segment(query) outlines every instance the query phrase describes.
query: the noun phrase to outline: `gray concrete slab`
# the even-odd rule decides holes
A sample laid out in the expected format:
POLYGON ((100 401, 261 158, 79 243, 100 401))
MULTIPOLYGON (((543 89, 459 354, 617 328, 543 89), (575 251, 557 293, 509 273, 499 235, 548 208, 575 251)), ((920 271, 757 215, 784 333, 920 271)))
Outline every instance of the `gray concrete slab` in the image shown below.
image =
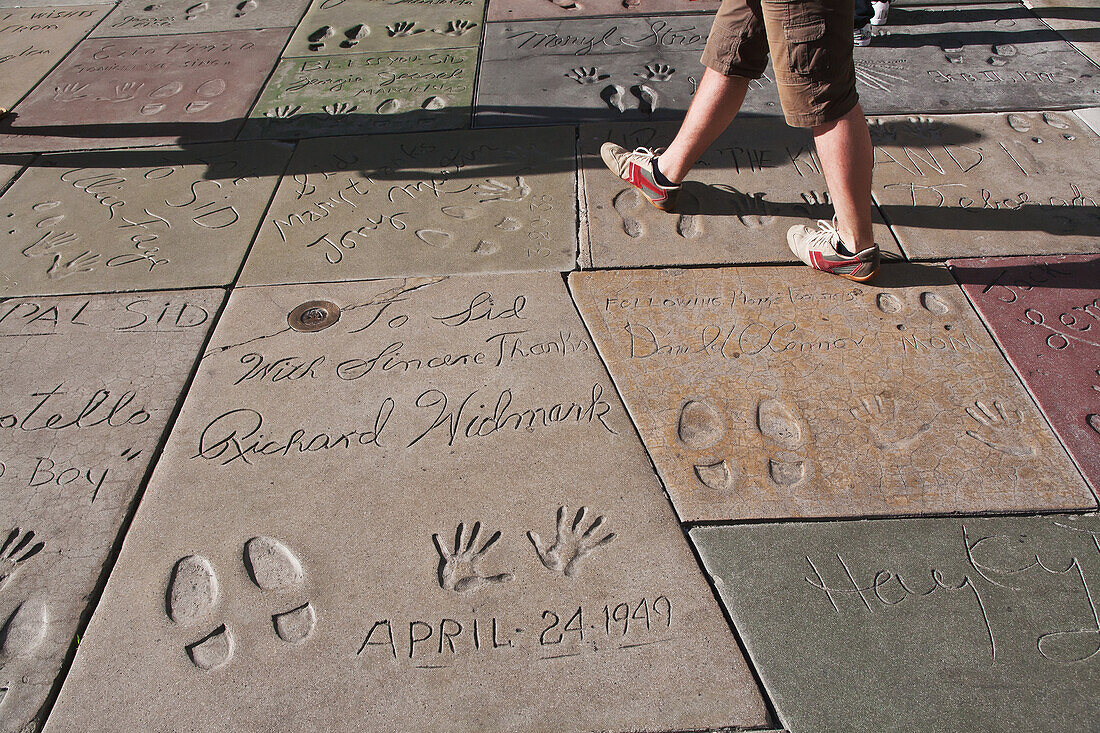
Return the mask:
POLYGON ((1028 0, 1025 4, 1040 18, 1094 62, 1100 63, 1100 7, 1092 0, 1028 0))
POLYGON ((502 21, 570 18, 603 16, 622 17, 659 14, 714 12, 720 4, 719 0, 489 0, 487 17, 488 21, 502 21))
POLYGON ((558 274, 543 274, 236 289, 148 489, 46 730, 222 730, 228 715, 258 731, 294 728, 393 730, 529 730, 533 721, 550 730, 702 729, 729 726, 763 727, 767 719, 758 691, 558 274))
POLYGON ((576 261, 576 183, 573 127, 514 131, 460 131, 424 136, 374 136, 301 142, 264 221, 242 272, 242 285, 303 282, 325 282, 394 276, 573 269, 576 261))
POLYGON ((44 706, 73 647, 123 523, 131 513, 139 488, 225 294, 220 289, 184 292, 8 300, 0 302, 0 378, 5 386, 0 419, 0 667, 0 732, 15 733, 40 729, 44 706))
MULTIPOLYGON (((649 125, 586 125, 581 128, 583 212, 581 224, 581 262, 584 267, 634 267, 660 265, 783 262, 797 261, 786 244, 786 230, 793 224, 833 218, 833 211, 810 132, 763 119, 739 119, 706 151, 683 186, 675 213, 663 212, 650 205, 637 190, 609 171, 600 157, 600 147, 604 141, 613 141, 628 149, 665 147, 673 140, 678 123, 660 123, 649 125)), ((901 255, 893 236, 876 212, 875 237, 883 251, 899 259, 901 255)))
POLYGON ((350 54, 324 58, 285 58, 280 61, 241 133, 241 138, 300 138, 374 132, 420 131, 463 128, 469 125, 478 49, 439 50, 373 54, 350 54))
POLYGON ((33 156, 27 155, 19 156, 4 156, 0 161, 0 195, 23 169, 27 165, 33 160, 33 156))
POLYGON ((210 144, 181 149, 153 149, 41 156, 0 199, 0 266, 5 274, 0 293, 6 296, 98 292, 225 285, 234 280, 291 151, 291 146, 273 141, 242 144, 210 144))
POLYGON ((690 532, 783 722, 793 731, 1022 731, 1058 733, 1093 728, 1093 692, 1100 683, 1097 656, 1096 584, 1100 566, 1100 523, 1096 515, 1047 517, 955 518, 695 528, 690 532))
MULTIPOLYGON (((475 127, 583 121, 649 121, 657 119, 680 119, 689 104, 704 70, 699 60, 711 25, 711 15, 674 15, 664 16, 494 23, 486 29, 476 102, 475 127)), ((778 97, 770 71, 764 79, 751 83, 743 114, 779 114, 778 97)))
POLYGON ((332 54, 402 52, 413 50, 475 48, 480 44, 486 0, 434 0, 428 3, 409 3, 392 0, 344 0, 340 2, 326 2, 319 0, 313 3, 290 40, 284 55, 298 57, 328 56, 332 54))
POLYGON ((1097 67, 1021 4, 922 7, 892 9, 889 24, 877 32, 870 47, 856 49, 857 86, 865 112, 872 114, 891 114, 969 112, 1030 109, 1062 109, 1095 105, 1098 98, 1097 67))
POLYGON ((571 290, 681 517, 684 521, 1075 509, 1094 509, 1097 502, 945 267, 892 263, 883 267, 873 286, 861 285, 804 267, 574 272, 569 279, 571 290))
POLYGON ((9 110, 47 74, 111 9, 110 5, 87 4, 70 6, 0 7, 0 110, 9 110))
POLYGON ((940 259, 944 257, 1087 252, 1095 251, 1100 223, 1100 175, 1094 166, 1080 164, 1100 155, 1100 138, 1070 112, 1049 112, 959 116, 882 118, 871 120, 872 138, 876 144, 873 195, 907 255, 912 259, 940 259))
POLYGON ((1076 110, 1075 114, 1083 121, 1096 133, 1100 136, 1100 106, 1091 108, 1076 110))
POLYGON ((93 37, 127 37, 272 28, 291 28, 296 27, 310 0, 227 0, 220 2, 195 2, 191 0, 162 0, 152 4, 145 0, 122 0, 106 20, 95 29, 93 37))

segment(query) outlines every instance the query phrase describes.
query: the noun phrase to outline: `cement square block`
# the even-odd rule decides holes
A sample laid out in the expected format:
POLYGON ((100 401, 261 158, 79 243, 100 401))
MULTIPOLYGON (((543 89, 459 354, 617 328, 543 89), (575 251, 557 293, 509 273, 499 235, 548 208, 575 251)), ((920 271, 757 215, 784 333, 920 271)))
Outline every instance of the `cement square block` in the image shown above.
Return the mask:
POLYGON ((33 160, 33 156, 27 155, 19 156, 5 156, 0 159, 0 195, 8 186, 29 163, 33 160))
MULTIPOLYGON (((699 61, 713 18, 709 15, 682 15, 493 23, 486 29, 474 118, 476 127, 585 121, 646 121, 681 118, 696 90, 704 68, 699 61)), ((743 109, 745 114, 780 114, 777 92, 770 73, 752 84, 743 109)))
POLYGON ((94 30, 93 37, 130 37, 271 28, 294 28, 298 23, 310 0, 230 0, 223 2, 194 2, 190 0, 168 0, 151 4, 146 0, 121 0, 107 19, 94 30))
POLYGON ((1095 605, 1097 577, 1100 572, 1100 522, 1095 515, 1037 517, 913 519, 694 528, 690 533, 784 724, 793 731, 979 731, 1057 733, 1094 729, 1094 692, 1099 685, 1095 605))
POLYGON ((1100 255, 955 260, 950 263, 952 271, 1070 453, 1094 489, 1100 491, 1100 335, 1100 255))
POLYGON ((376 136, 307 141, 300 143, 265 218, 242 273, 241 284, 258 284, 337 281, 394 276, 573 269, 576 259, 576 205, 574 128, 549 128, 541 130, 463 131, 431 135, 376 136))
POLYGON ((1100 135, 1100 107, 1093 107, 1084 109, 1076 110, 1075 114, 1079 117, 1096 133, 1100 135))
POLYGON ((1094 497, 945 267, 889 262, 872 285, 860 285, 801 266, 674 270, 625 270, 571 273, 569 282, 580 309, 683 521, 809 517, 830 517, 1096 508, 1094 497))
POLYGON ((939 259, 956 256, 1095 252, 1100 219, 1095 199, 1100 198, 1100 171, 1085 162, 1100 154, 1100 138, 1070 113, 1036 113, 871 119, 872 138, 876 143, 873 194, 890 226, 910 259, 939 259))
POLYGON ((603 16, 623 17, 640 15, 712 12, 718 10, 720 0, 542 0, 489 0, 487 20, 492 21, 551 19, 603 16))
POLYGON ((299 138, 375 132, 423 131, 469 127, 478 49, 400 52, 281 59, 240 136, 246 138, 299 138))
POLYGON ((82 41, 19 105, 11 128, 16 131, 104 138, 139 135, 192 140, 218 139, 236 133, 276 61, 289 33, 289 28, 133 38, 99 38, 82 41))
POLYGON ((1100 37, 1097 30, 1100 25, 1100 7, 1091 0, 1027 0, 1026 4, 1031 11, 1094 62, 1100 64, 1100 37))
POLYGON ((45 703, 61 684, 60 676, 102 580, 121 528, 130 515, 141 484, 159 446, 165 428, 224 297, 223 290, 7 300, 0 303, 0 379, 4 383, 0 420, 0 674, 0 732, 15 733, 40 729, 45 703))
MULTIPOLYGON (((648 125, 586 125, 581 128, 581 170, 585 215, 581 221, 581 262, 586 267, 640 267, 653 265, 797 262, 786 243, 786 231, 792 224, 815 224, 814 220, 832 218, 833 212, 810 131, 762 119, 737 119, 704 154, 683 185, 675 213, 662 212, 649 204, 637 189, 608 171, 599 154, 601 144, 611 140, 631 150, 637 147, 657 148, 667 146, 676 134, 677 122, 648 125)), ((876 240, 886 254, 901 259, 901 253, 889 229, 875 211, 876 240)))
POLYGON ((33 7, 0 7, 0 109, 9 110, 101 20, 112 8, 108 5, 89 4, 58 7, 43 6, 33 7))
POLYGON ((877 30, 870 47, 856 49, 857 86, 865 113, 874 114, 944 113, 1070 108, 1096 105, 1098 68, 1021 4, 994 4, 892 9, 885 29, 877 30))
POLYGON ((334 54, 400 52, 415 50, 476 48, 481 40, 485 0, 433 0, 429 2, 403 2, 392 0, 345 0, 338 2, 314 1, 289 42, 285 55, 297 57, 329 56, 334 54))
POLYGON ((46 730, 223 730, 225 709, 257 730, 525 731, 536 725, 558 731, 763 727, 767 718, 758 691, 558 274, 543 273, 236 289, 223 313, 46 730))
POLYGON ((41 156, 0 199, 0 266, 6 277, 0 284, 0 294, 8 296, 197 287, 232 283, 292 150, 285 142, 192 145, 187 149, 154 149, 41 156))

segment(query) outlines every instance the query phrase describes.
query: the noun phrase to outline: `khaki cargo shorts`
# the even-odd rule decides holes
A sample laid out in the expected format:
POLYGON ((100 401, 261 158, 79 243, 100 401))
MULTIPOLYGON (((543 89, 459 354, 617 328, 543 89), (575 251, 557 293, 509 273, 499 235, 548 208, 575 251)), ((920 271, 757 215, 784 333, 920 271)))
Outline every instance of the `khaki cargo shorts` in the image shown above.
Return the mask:
POLYGON ((854 0, 723 0, 715 18, 702 58, 704 65, 724 75, 758 79, 764 74, 770 49, 781 103, 787 123, 799 127, 812 127, 838 119, 857 104, 853 51, 854 0))

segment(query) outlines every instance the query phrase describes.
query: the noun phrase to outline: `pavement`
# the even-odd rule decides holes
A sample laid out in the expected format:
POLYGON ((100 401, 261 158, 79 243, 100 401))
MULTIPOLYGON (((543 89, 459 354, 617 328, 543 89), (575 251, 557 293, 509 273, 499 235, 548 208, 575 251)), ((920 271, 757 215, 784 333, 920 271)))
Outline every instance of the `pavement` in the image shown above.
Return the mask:
POLYGON ((0 0, 0 409, 0 731, 39 731, 1100 731, 1094 704, 1100 689, 1100 197, 1100 8, 1091 0, 895 3, 868 48, 856 48, 857 84, 875 143, 874 228, 885 261, 875 282, 860 285, 799 265, 784 244, 787 227, 831 217, 831 202, 811 136, 782 122, 771 68, 751 86, 743 112, 693 169, 673 213, 660 212, 602 167, 599 145, 665 146, 697 88, 714 0, 207 0, 93 2, 0 0))

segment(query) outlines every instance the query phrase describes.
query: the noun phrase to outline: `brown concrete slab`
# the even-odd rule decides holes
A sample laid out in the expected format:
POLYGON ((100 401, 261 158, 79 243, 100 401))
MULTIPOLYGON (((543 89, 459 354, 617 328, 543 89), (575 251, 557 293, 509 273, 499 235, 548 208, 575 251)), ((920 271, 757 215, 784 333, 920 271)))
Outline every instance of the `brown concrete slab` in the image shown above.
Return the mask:
POLYGON ((46 730, 223 730, 227 714, 257 730, 530 730, 533 721, 549 730, 694 730, 731 726, 762 727, 767 719, 758 691, 558 274, 540 274, 236 289, 202 364, 46 730), (301 320, 318 331, 293 331, 287 315, 316 300, 329 302, 301 320))
POLYGON ((10 110, 55 65, 110 11, 111 5, 88 4, 57 7, 46 6, 32 7, 0 7, 0 110, 10 110))
POLYGON ((1024 3, 1036 15, 1095 63, 1100 64, 1100 8, 1094 0, 1028 0, 1024 3))
POLYGON ((489 0, 488 17, 490 21, 546 19, 599 16, 623 16, 715 11, 720 4, 719 0, 496 0, 489 0))
POLYGON ((285 55, 299 57, 317 57, 337 54, 399 52, 414 50, 476 48, 480 42, 486 0, 439 0, 411 3, 394 0, 343 0, 339 3, 315 0, 289 41, 285 55))
POLYGON ((296 282, 323 282, 393 276, 573 269, 576 258, 576 217, 574 128, 549 128, 532 131, 462 131, 423 136, 373 136, 301 142, 264 220, 240 281, 248 285, 296 282))
POLYGON ((783 524, 694 528, 690 533, 783 721, 794 731, 1028 731, 1058 733, 1093 729, 1093 693, 1098 685, 1095 586, 1100 567, 1100 523, 1096 515, 1038 517, 960 518, 783 524))
POLYGON ((871 118, 872 137, 876 145, 873 193, 883 214, 910 259, 938 259, 951 256, 1095 252, 1100 216, 1095 200, 1100 197, 1100 175, 1095 166, 1081 164, 1100 155, 1100 139, 1072 113, 1062 112, 983 115, 871 118))
POLYGON ((165 0, 152 4, 145 0, 122 0, 107 19, 93 33, 93 37, 127 37, 272 28, 294 28, 302 16, 310 0, 225 0, 221 2, 195 2, 191 0, 165 0))
POLYGON ((988 258, 951 261, 951 269, 986 323, 1093 488, 1100 489, 1100 301, 1100 255, 1024 258, 988 258))
POLYGON ((0 615, 2 667, 0 674, 0 732, 15 733, 40 729, 44 706, 71 652, 124 521, 129 517, 141 484, 223 298, 223 290, 8 300, 0 303, 0 377, 4 385, 0 417, 0 615))
POLYGON ((0 293, 7 296, 193 287, 229 284, 234 279, 292 148, 281 142, 198 145, 187 149, 154 149, 41 156, 0 199, 0 268, 5 274, 0 293))
POLYGON ((945 268, 895 263, 884 267, 872 288, 803 267, 572 272, 569 285, 683 521, 1096 508, 1096 501, 945 268))
POLYGON ((84 41, 19 104, 11 124, 13 131, 66 136, 104 138, 133 136, 166 137, 184 140, 220 139, 235 134, 280 53, 290 29, 271 29, 139 38, 97 38, 84 41))
MULTIPOLYGON (((582 175, 585 218, 581 220, 581 263, 587 267, 638 267, 655 265, 796 262, 786 243, 786 229, 795 224, 813 224, 816 219, 832 219, 833 211, 810 132, 763 119, 741 119, 734 122, 705 153, 683 186, 676 213, 665 213, 650 205, 638 191, 608 170, 599 155, 600 145, 611 140, 631 150, 637 147, 657 148, 667 146, 675 135, 678 123, 647 125, 588 125, 581 128, 582 175)), ((902 257, 892 234, 876 213, 876 240, 884 252, 902 257)))

